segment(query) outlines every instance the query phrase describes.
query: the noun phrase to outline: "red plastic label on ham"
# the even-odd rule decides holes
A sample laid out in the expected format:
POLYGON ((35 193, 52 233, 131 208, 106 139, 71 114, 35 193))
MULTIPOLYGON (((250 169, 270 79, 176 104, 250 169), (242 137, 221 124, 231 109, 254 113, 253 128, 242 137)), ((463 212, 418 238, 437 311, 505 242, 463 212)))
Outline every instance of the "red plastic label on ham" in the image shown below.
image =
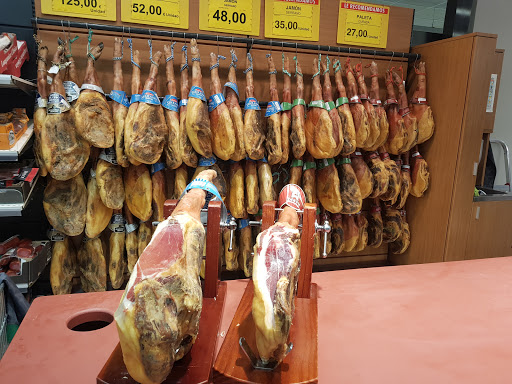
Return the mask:
POLYGON ((300 211, 304 209, 304 205, 306 200, 304 191, 298 185, 294 184, 288 184, 282 189, 279 195, 278 201, 278 205, 281 209, 286 205, 290 206, 296 210, 300 211))

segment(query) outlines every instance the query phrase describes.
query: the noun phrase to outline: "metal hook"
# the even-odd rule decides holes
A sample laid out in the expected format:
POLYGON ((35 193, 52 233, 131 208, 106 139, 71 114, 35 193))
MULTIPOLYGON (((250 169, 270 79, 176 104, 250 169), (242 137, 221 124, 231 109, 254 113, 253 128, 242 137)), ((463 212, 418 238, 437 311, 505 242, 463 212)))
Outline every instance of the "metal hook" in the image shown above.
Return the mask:
POLYGON ((374 50, 374 54, 373 61, 375 61, 376 57, 376 50, 374 50))
POLYGON ((296 53, 295 55, 297 58, 298 54, 298 44, 296 41, 296 53))
POLYGON ((387 71, 388 71, 391 65, 392 61, 394 57, 395 52, 393 50, 392 52, 392 56, 388 64, 387 71))
POLYGON ((231 51, 233 49, 234 37, 233 35, 231 36, 232 38, 230 49, 231 51))
POLYGON ((359 54, 360 63, 362 63, 362 50, 360 47, 359 51, 360 49, 360 56, 359 54))
POLYGON ((218 35, 216 36, 217 40, 217 56, 219 55, 220 51, 219 41, 219 37, 218 35))

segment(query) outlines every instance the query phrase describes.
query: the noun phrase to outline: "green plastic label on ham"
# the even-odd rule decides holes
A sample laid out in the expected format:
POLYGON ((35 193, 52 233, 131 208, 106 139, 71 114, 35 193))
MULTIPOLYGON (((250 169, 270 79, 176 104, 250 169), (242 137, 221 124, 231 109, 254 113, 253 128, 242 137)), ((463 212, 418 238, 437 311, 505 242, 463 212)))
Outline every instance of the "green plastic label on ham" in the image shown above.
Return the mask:
POLYGON ((309 169, 316 169, 317 167, 316 163, 314 161, 312 162, 304 162, 303 171, 305 171, 309 169))
POLYGON ((293 107, 298 106, 296 105, 301 105, 306 106, 306 103, 304 99, 298 98, 293 101, 293 107))
POLYGON ((317 169, 321 170, 335 163, 334 159, 333 158, 330 158, 326 159, 322 159, 318 161, 317 169))
POLYGON ((311 101, 309 105, 310 108, 321 108, 326 109, 325 102, 322 100, 313 100, 315 101, 311 101))
POLYGON ((303 165, 303 161, 299 159, 294 159, 291 164, 291 167, 302 167, 303 165))
POLYGON ((336 107, 339 107, 345 104, 347 104, 349 103, 349 99, 346 97, 341 97, 336 100, 336 107))
POLYGON ((282 102, 281 105, 281 109, 284 111, 288 111, 292 109, 293 105, 291 103, 287 102, 282 102))

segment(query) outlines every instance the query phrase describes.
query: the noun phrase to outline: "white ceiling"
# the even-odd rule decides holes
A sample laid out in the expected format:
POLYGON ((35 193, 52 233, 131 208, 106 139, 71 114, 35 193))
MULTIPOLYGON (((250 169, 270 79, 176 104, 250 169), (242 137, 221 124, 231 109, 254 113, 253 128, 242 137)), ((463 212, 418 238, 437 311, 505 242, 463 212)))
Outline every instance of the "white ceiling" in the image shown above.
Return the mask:
POLYGON ((366 2, 370 3, 384 5, 389 5, 416 9, 415 10, 415 15, 414 24, 415 28, 420 29, 424 28, 429 29, 434 28, 432 29, 443 30, 447 0, 373 0, 369 0, 366 2))

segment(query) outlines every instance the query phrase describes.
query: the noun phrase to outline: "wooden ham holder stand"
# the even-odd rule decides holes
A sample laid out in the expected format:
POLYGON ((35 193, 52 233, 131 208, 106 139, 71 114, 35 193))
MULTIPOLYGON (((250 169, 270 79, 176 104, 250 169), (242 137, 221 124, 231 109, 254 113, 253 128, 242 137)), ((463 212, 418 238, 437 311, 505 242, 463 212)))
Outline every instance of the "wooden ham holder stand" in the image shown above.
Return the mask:
MULTIPOLYGON (((211 375, 217 340, 226 294, 226 283, 219 281, 220 263, 221 217, 222 203, 218 201, 211 201, 208 206, 208 218, 205 249, 206 249, 205 276, 203 290, 203 301, 198 336, 189 353, 180 360, 176 361, 170 374, 163 383, 180 383, 195 384, 211 382, 211 375)), ((123 360, 121 348, 119 342, 97 378, 97 384, 136 383, 129 375, 123 360)), ((169 217, 176 207, 178 200, 166 200, 164 207, 164 217, 169 217)))
MULTIPOLYGON (((241 382, 246 383, 318 383, 317 350, 318 329, 317 316, 317 284, 311 284, 314 244, 316 209, 316 204, 306 204, 303 212, 302 221, 301 250, 300 249, 301 264, 298 282, 297 296, 295 300, 295 311, 289 337, 289 341, 293 343, 293 348, 280 364, 272 371, 254 369, 249 359, 239 345, 240 338, 244 337, 252 351, 257 352, 255 337, 255 327, 252 315, 252 303, 254 291, 252 279, 248 284, 215 362, 214 369, 214 383, 221 383, 241 382)), ((262 231, 274 224, 276 216, 276 201, 263 203, 262 231)))

